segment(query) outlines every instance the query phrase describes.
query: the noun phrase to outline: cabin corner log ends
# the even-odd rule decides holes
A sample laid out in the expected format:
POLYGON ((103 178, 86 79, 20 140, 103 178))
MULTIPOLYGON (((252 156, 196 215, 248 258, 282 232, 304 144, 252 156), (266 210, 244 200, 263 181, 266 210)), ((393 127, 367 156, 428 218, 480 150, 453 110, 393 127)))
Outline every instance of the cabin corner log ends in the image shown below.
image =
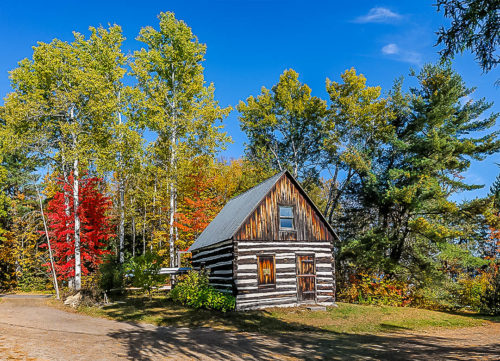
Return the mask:
POLYGON ((337 240, 337 236, 318 209, 290 173, 285 171, 272 177, 246 192, 230 200, 217 216, 191 246, 193 269, 206 268, 209 272, 210 284, 217 289, 234 294, 236 298, 236 308, 240 310, 273 307, 295 306, 304 303, 333 304, 335 289, 335 277, 333 253, 333 242, 337 240))

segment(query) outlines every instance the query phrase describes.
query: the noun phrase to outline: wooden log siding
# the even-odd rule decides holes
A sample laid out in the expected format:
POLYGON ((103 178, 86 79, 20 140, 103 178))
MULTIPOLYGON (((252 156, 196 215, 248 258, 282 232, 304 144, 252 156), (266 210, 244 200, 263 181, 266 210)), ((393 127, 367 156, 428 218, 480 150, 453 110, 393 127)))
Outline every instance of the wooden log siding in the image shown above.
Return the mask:
POLYGON ((192 255, 192 264, 194 269, 200 269, 203 264, 205 268, 209 273, 209 282, 213 287, 222 291, 234 293, 233 262, 234 253, 233 242, 229 240, 216 245, 195 251, 192 255))
POLYGON ((263 240, 239 240, 235 242, 238 252, 235 256, 235 267, 237 274, 235 281, 237 309, 241 310, 271 307, 294 306, 298 304, 297 292, 296 261, 296 254, 314 254, 316 262, 316 301, 322 303, 333 302, 333 269, 332 244, 329 240, 300 241, 296 240, 290 241, 277 240, 273 241, 263 240), (257 261, 259 255, 274 255, 276 267, 276 287, 258 287, 257 261))

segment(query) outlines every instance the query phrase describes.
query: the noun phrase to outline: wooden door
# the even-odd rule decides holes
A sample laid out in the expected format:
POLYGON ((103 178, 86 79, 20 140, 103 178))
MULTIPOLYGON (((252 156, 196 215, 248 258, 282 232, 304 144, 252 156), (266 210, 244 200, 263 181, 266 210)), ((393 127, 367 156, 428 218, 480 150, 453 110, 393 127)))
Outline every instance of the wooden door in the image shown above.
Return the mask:
POLYGON ((297 287, 298 291, 298 302, 314 302, 316 298, 316 291, 315 282, 316 276, 315 259, 314 255, 297 255, 296 258, 297 287))

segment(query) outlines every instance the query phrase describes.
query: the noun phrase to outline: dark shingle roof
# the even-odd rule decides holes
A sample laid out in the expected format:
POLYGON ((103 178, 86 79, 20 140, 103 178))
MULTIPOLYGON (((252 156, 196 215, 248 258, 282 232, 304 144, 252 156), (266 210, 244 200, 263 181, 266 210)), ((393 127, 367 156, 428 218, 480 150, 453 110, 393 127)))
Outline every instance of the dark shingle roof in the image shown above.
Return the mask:
POLYGON ((205 229, 188 250, 191 251, 209 246, 223 241, 232 238, 246 219, 254 210, 275 184, 285 172, 284 171, 277 174, 254 187, 230 200, 213 220, 205 229))

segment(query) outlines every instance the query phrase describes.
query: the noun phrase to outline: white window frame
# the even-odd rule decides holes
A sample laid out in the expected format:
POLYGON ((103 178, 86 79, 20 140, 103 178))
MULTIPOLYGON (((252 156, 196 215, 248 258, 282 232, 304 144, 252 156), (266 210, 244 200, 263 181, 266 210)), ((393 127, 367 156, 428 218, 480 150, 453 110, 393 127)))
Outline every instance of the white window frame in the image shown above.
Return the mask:
POLYGON ((279 229, 282 230, 287 231, 291 231, 295 230, 294 212, 294 208, 293 206, 285 205, 279 205, 278 207, 279 225, 279 229), (281 208, 290 208, 292 213, 291 217, 286 217, 281 215, 281 208), (291 227, 282 227, 281 220, 283 219, 291 219, 292 225, 291 227))

